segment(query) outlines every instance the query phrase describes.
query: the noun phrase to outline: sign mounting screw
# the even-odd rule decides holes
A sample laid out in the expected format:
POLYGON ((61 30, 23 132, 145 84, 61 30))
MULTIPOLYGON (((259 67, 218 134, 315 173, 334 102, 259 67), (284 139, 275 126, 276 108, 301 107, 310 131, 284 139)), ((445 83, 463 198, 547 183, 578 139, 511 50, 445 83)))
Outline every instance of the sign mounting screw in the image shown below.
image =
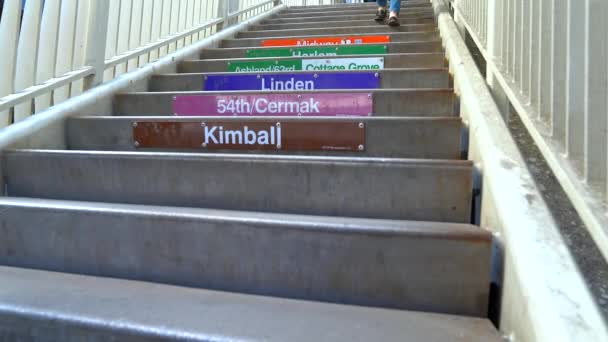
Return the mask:
POLYGON ((364 123, 362 122, 361 121, 358 125, 359 128, 364 128, 364 123))
POLYGON ((281 123, 279 122, 277 122, 276 125, 276 127, 281 127, 281 123))
POLYGON ((201 127, 205 127, 206 125, 205 121, 204 123, 203 121, 201 124, 201 127))
POLYGON ((135 128, 139 125, 138 124, 137 122, 133 122, 132 125, 133 128, 135 128))
POLYGON ((134 145, 135 147, 139 147, 140 145, 141 144, 137 141, 134 141, 134 145))
POLYGON ((362 144, 358 146, 358 150, 361 151, 365 150, 364 149, 364 145, 362 144))
POLYGON ((276 145, 277 149, 281 149, 282 147, 282 145, 280 144, 278 144, 276 145))
POLYGON ((207 144, 203 142, 201 145, 201 147, 206 148, 207 146, 207 144))

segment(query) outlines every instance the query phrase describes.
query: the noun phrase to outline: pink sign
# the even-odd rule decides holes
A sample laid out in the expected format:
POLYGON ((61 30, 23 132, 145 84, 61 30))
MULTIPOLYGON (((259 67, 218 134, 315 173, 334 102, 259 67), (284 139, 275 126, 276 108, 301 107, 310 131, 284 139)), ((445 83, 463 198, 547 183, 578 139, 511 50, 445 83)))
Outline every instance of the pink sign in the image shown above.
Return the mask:
POLYGON ((178 116, 369 116, 373 111, 373 102, 371 94, 367 93, 311 93, 309 94, 266 94, 244 95, 186 95, 174 97, 173 106, 173 113, 178 116))

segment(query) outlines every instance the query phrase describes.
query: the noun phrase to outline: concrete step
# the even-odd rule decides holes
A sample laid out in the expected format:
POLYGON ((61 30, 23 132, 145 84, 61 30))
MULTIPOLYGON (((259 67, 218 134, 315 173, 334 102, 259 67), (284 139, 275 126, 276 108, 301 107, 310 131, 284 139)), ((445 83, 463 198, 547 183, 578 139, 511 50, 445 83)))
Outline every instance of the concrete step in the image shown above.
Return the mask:
POLYGON ((358 219, 339 218, 182 208, 156 207, 2 198, 0 204, 3 214, 0 218, 4 236, 0 243, 0 264, 54 271, 146 281, 234 292, 338 303, 483 317, 487 315, 492 234, 478 227, 464 224, 358 219), (7 247, 14 249, 16 253, 7 253, 7 247))
MULTIPOLYGON (((261 23, 266 24, 283 24, 296 23, 315 22, 327 20, 328 21, 334 21, 329 18, 322 18, 315 16, 309 16, 308 14, 305 16, 296 16, 286 17, 278 16, 266 20, 261 23)), ((374 21, 375 15, 375 10, 370 11, 366 11, 362 13, 354 14, 343 14, 335 18, 336 21, 365 20, 374 21)), ((434 13, 432 9, 424 9, 420 10, 403 12, 400 15, 400 19, 417 18, 434 18, 434 13)))
POLYGON ((417 220, 470 223, 473 164, 469 161, 330 157, 276 156, 221 154, 73 151, 31 150, 12 150, 4 152, 2 162, 8 196, 140 204, 210 208, 315 215, 417 220))
MULTIPOLYGON (((450 75, 447 69, 442 68, 438 69, 396 69, 374 70, 362 70, 350 71, 351 75, 375 73, 379 79, 380 88, 384 89, 399 88, 439 88, 443 89, 452 87, 450 75)), ((236 80, 229 84, 229 79, 241 79, 248 76, 254 77, 261 74, 265 75, 285 75, 286 72, 239 72, 237 73, 195 73, 161 74, 151 77, 148 90, 152 92, 181 91, 199 91, 205 89, 205 79, 208 77, 223 77, 227 80, 222 83, 229 87, 233 85, 240 86, 236 80)), ((316 75, 321 78, 325 75, 334 75, 343 71, 338 70, 334 71, 289 71, 287 74, 298 76, 312 75, 316 75)), ((260 80, 259 91, 263 90, 262 85, 260 80)), ((250 85, 248 83, 243 85, 244 89, 250 85)), ((265 89, 270 85, 264 84, 265 89)))
MULTIPOLYGON (((438 31, 431 30, 429 31, 402 32, 383 34, 390 37, 391 42, 423 42, 428 41, 435 42, 440 41, 440 37, 438 31)), ((226 39, 221 42, 220 47, 228 48, 241 47, 260 47, 261 45, 268 38, 239 38, 237 39, 226 39)), ((298 36, 296 37, 288 36, 274 37, 280 39, 287 38, 285 39, 300 38, 329 37, 325 34, 317 35, 298 36)), ((275 31, 278 32, 292 32, 290 31, 275 31)), ((270 32, 268 31, 257 31, 260 32, 270 32)), ((357 34, 355 37, 361 35, 357 34)))
MULTIPOLYGON (((174 114, 173 106, 174 96, 187 95, 193 96, 210 95, 216 96, 225 95, 242 95, 265 96, 273 94, 296 94, 301 95, 314 94, 333 94, 337 96, 347 94, 370 94, 372 101, 372 116, 451 116, 458 115, 458 104, 452 89, 381 89, 368 91, 354 90, 311 91, 256 92, 250 91, 228 92, 148 92, 117 94, 114 99, 114 115, 168 116, 174 114)), ((212 112, 203 115, 218 115, 217 109, 212 112)), ((225 111, 227 116, 231 111, 225 111)), ((345 112, 340 114, 349 115, 345 112)))
MULTIPOLYGON (((253 57, 246 54, 256 55, 254 57, 281 57, 275 52, 279 49, 290 52, 295 57, 300 57, 307 54, 305 53, 297 52, 302 50, 298 47, 254 47, 240 48, 213 48, 201 50, 200 59, 240 58, 253 57), (270 54, 270 56, 260 56, 261 53, 270 54)), ((389 54, 416 53, 434 53, 443 52, 443 47, 441 41, 423 41, 419 42, 406 42, 390 43, 378 45, 372 44, 361 44, 356 46, 381 46, 386 47, 385 52, 389 54)), ((311 47, 304 47, 309 55, 319 57, 331 57, 336 55, 336 52, 319 52, 315 53, 314 51, 325 51, 324 49, 329 47, 334 49, 339 46, 323 46, 317 47, 313 46, 311 47)))
MULTIPOLYGON (((361 14, 370 14, 375 15, 376 11, 375 9, 363 8, 346 8, 348 9, 336 10, 317 10, 301 11, 297 13, 293 12, 291 13, 287 12, 279 13, 274 17, 286 18, 309 17, 325 18, 332 21, 335 18, 340 18, 344 15, 361 14)), ((418 4, 402 8, 401 13, 410 13, 415 14, 433 11, 432 6, 429 2, 428 4, 418 4)))
MULTIPOLYGON (((308 6, 291 6, 281 13, 297 13, 315 11, 343 11, 355 9, 370 9, 374 10, 377 9, 377 6, 375 2, 360 3, 354 4, 336 4, 330 5, 308 6)), ((426 0, 421 0, 417 1, 401 1, 401 5, 402 9, 406 9, 410 7, 424 5, 428 5, 430 1, 426 0)))
MULTIPOLYGON (((370 26, 374 25, 385 26, 387 23, 366 19, 361 20, 348 20, 326 21, 319 21, 296 23, 270 24, 263 24, 253 25, 249 27, 249 30, 254 31, 277 30, 299 29, 312 28, 327 27, 370 26)), ((434 24, 435 22, 434 17, 428 16, 430 17, 406 17, 400 19, 401 24, 405 25, 418 24, 434 24)))
POLYGON ((403 32, 417 32, 434 31, 437 29, 436 24, 432 23, 430 24, 418 24, 402 25, 398 27, 392 27, 385 25, 381 26, 376 24, 372 25, 364 26, 330 27, 307 28, 299 29, 277 30, 253 31, 245 31, 237 34, 237 38, 260 38, 283 37, 319 35, 329 35, 333 36, 340 35, 362 34, 367 35, 375 35, 380 33, 403 32))
MULTIPOLYGON (((165 151, 233 153, 237 151, 241 153, 297 154, 337 156, 335 155, 366 157, 459 159, 461 154, 460 144, 462 123, 460 118, 388 118, 376 117, 354 118, 313 118, 299 117, 291 118, 277 117, 273 118, 209 117, 202 118, 148 117, 108 117, 93 116, 70 118, 67 124, 68 149, 76 150, 139 151, 165 151), (301 123, 311 125, 309 129, 319 132, 317 138, 325 142, 326 150, 320 149, 308 150, 304 147, 291 149, 262 149, 251 146, 242 146, 237 149, 210 149, 201 147, 204 135, 201 122, 219 122, 231 124, 250 125, 254 123, 265 123, 273 120, 269 125, 280 122, 283 128, 292 123, 301 123), (360 151, 329 150, 330 143, 335 142, 339 133, 331 129, 333 123, 356 125, 362 123, 366 129, 363 135, 364 150, 360 151), (156 143, 156 147, 150 148, 138 140, 139 146, 135 146, 136 136, 133 128, 134 124, 148 126, 155 138, 147 137, 156 143), (173 131, 177 124, 183 125, 181 129, 173 131), (194 142, 190 143, 191 137, 194 142)), ((299 140, 304 144, 314 139, 305 137, 299 140)), ((351 130, 344 129, 345 135, 351 130)))
MULTIPOLYGON (((444 53, 411 53, 409 54, 401 54, 369 55, 364 56, 356 55, 349 55, 329 57, 323 57, 324 60, 348 59, 353 58, 367 58, 380 57, 384 59, 384 65, 386 69, 413 68, 442 68, 447 66, 444 53)), ((260 58, 234 58, 218 59, 196 60, 183 61, 178 66, 178 72, 183 73, 222 72, 228 72, 231 63, 252 62, 259 62, 263 63, 270 62, 274 62, 277 64, 289 61, 310 60, 318 60, 320 57, 311 56, 294 58, 290 57, 260 58)))
POLYGON ((0 339, 4 341, 34 341, 38 342, 79 341, 97 342, 116 341, 144 342, 155 341, 182 341, 199 342, 215 340, 234 341, 345 341, 352 342, 385 341, 415 342, 423 341, 484 342, 502 342, 496 330, 487 319, 342 305, 221 292, 139 282, 6 267, 0 267, 2 285, 0 292, 0 339))

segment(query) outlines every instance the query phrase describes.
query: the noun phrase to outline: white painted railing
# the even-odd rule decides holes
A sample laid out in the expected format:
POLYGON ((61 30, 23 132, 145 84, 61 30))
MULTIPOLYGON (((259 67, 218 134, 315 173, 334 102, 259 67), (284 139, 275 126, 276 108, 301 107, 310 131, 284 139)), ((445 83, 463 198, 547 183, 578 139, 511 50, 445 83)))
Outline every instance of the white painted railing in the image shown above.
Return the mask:
POLYGON ((282 3, 288 6, 310 6, 329 5, 342 3, 349 2, 345 0, 283 0, 282 3))
POLYGON ((0 45, 4 51, 0 61, 0 128, 29 117, 103 82, 108 81, 156 60, 181 48, 197 42, 221 29, 272 9, 279 2, 272 0, 34 0, 27 0, 23 9, 21 0, 4 0, 0 22, 0 45))
POLYGON ((602 250, 608 258, 608 17, 608 0, 454 0, 456 21, 465 27, 480 49, 487 62, 488 82, 499 102, 504 98, 505 112, 509 101, 518 113, 602 250))

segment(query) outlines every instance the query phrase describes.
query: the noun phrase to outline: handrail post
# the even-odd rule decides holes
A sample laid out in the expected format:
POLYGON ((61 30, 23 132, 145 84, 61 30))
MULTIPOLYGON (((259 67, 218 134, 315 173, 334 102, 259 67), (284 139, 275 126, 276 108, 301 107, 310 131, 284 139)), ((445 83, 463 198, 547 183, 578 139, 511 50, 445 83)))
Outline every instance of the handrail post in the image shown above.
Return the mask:
POLYGON ((87 39, 86 54, 85 65, 93 67, 95 73, 85 79, 84 89, 89 89, 103 83, 105 67, 105 54, 107 38, 107 34, 109 10, 109 0, 94 0, 90 9, 89 16, 89 31, 87 39))
POLYGON ((500 62, 502 42, 501 41, 500 31, 502 28, 502 20, 506 17, 506 13, 501 13, 500 1, 505 0, 489 0, 486 15, 488 19, 486 31, 487 36, 485 48, 487 52, 488 64, 486 71, 486 80, 489 88, 500 111, 504 118, 508 118, 510 109, 510 105, 508 97, 497 79, 495 73, 499 71, 489 65, 496 65, 500 62))
POLYGON ((229 1, 225 0, 219 0, 217 10, 218 10, 217 17, 223 19, 223 21, 217 25, 217 30, 218 32, 229 26, 229 21, 228 23, 229 17, 229 1))

